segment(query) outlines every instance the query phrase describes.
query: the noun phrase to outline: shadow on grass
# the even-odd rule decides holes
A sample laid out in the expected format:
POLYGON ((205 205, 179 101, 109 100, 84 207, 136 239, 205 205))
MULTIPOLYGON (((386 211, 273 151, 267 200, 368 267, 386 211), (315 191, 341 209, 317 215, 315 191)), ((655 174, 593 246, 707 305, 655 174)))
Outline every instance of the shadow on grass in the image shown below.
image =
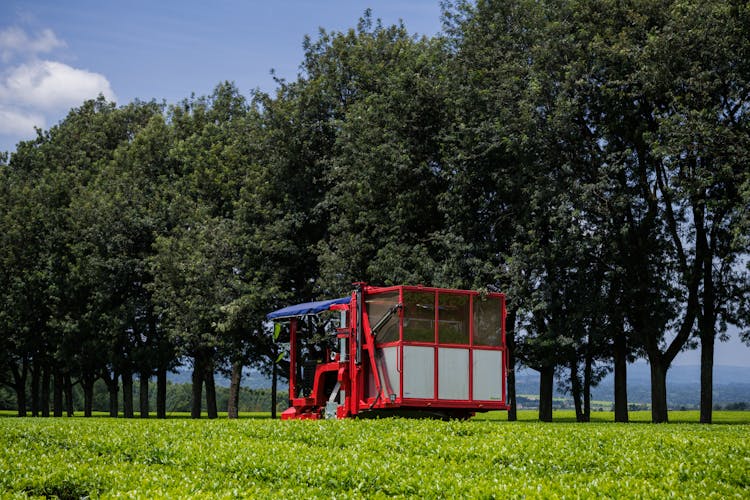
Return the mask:
MULTIPOLYGON (((750 424, 750 411, 736 411, 718 410, 713 412, 713 425, 745 425, 750 424)), ((673 410, 668 413, 669 424, 700 424, 700 413, 696 410, 673 410)), ((549 424, 562 423, 574 423, 587 424, 584 422, 577 422, 574 410, 555 410, 553 414, 553 421, 549 424)), ((651 424, 651 411, 629 411, 629 424, 651 424)), ((590 423, 614 423, 614 412, 608 411, 596 411, 591 413, 590 423)), ((489 412, 485 414, 479 414, 472 420, 483 421, 507 422, 507 412, 489 412)), ((518 422, 525 423, 540 423, 537 410, 518 410, 518 422)))
MULTIPOLYGON (((750 425, 750 411, 734 411, 722 410, 713 412, 713 425, 750 425)), ((675 411, 669 411, 669 424, 699 424, 699 411, 675 411)), ((471 420, 502 423, 507 423, 507 412, 501 411, 476 414, 471 420)), ((577 423, 574 412, 569 410, 558 410, 553 412, 553 420, 549 425, 577 423)), ((630 411, 629 416, 629 424, 651 424, 651 411, 630 411)), ((516 424, 531 423, 539 423, 537 410, 519 410, 516 424)), ((591 413, 591 423, 614 423, 614 413, 607 411, 597 411, 591 413)), ((238 420, 271 420, 270 412, 240 412, 238 420)), ((73 417, 57 417, 64 419, 111 419, 108 412, 94 412, 91 417, 84 417, 82 412, 76 412, 73 417)), ((127 421, 158 421, 155 412, 151 412, 148 418, 143 418, 137 413, 132 419, 126 419, 121 412, 117 419, 127 421)), ((165 420, 193 420, 188 412, 169 412, 165 420)), ((16 410, 0 410, 0 418, 18 418, 16 410)), ((226 412, 220 412, 217 420, 227 420, 226 412)), ((30 411, 25 418, 34 419, 44 419, 56 417, 31 417, 30 411)), ((202 413, 200 420, 209 420, 206 413, 202 413)), ((280 411, 277 415, 277 421, 280 416, 280 411)))
MULTIPOLYGON (((93 412, 90 417, 85 417, 82 411, 76 411, 73 417, 69 417, 65 414, 61 417, 54 417, 50 415, 49 417, 32 417, 31 412, 27 412, 26 418, 45 419, 51 418, 74 419, 113 419, 108 412, 93 412)), ((240 420, 249 419, 257 419, 266 420, 271 419, 271 412, 240 412, 239 417, 240 420)), ((161 420, 156 417, 156 412, 150 412, 147 418, 141 417, 138 412, 132 418, 126 419, 121 411, 116 419, 133 421, 142 420, 161 420)), ((166 420, 191 420, 190 412, 168 412, 166 416, 166 420)), ((17 410, 0 410, 0 418, 18 418, 17 410)), ((219 412, 219 417, 215 420, 227 420, 227 416, 226 412, 219 412)), ((201 414, 201 420, 209 420, 206 412, 201 414)), ((277 415, 277 419, 280 418, 280 411, 277 415)))

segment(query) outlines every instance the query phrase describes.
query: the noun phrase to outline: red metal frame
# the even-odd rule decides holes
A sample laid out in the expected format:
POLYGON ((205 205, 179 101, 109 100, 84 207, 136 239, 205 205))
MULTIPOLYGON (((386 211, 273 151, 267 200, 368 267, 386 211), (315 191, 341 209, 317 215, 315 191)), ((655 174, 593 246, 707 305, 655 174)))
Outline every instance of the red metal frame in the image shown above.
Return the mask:
POLYGON ((337 337, 346 341, 346 353, 339 353, 335 360, 317 365, 311 396, 297 397, 296 367, 297 363, 297 318, 290 319, 290 408, 282 413, 282 419, 318 419, 323 417, 329 394, 325 394, 325 377, 331 373, 336 373, 336 379, 346 397, 336 408, 336 418, 352 417, 368 411, 441 411, 447 414, 466 416, 478 412, 493 410, 506 410, 507 349, 505 325, 506 307, 504 294, 492 293, 486 295, 500 300, 501 341, 499 346, 475 345, 474 311, 475 299, 480 293, 472 291, 416 286, 371 287, 364 284, 357 284, 361 289, 362 305, 357 303, 357 291, 353 292, 349 305, 333 305, 330 310, 347 311, 347 325, 339 329, 337 337), (434 351, 433 383, 434 391, 432 398, 404 398, 404 350, 405 346, 431 347, 434 351), (439 399, 439 347, 463 349, 468 350, 468 399, 439 399), (434 337, 432 342, 412 341, 404 340, 404 292, 425 292, 434 294, 434 337), (439 343, 440 323, 440 297, 446 295, 468 295, 469 339, 467 344, 439 343), (398 291, 398 303, 402 305, 398 311, 398 340, 378 344, 370 329, 380 318, 368 318, 365 297, 398 291), (488 350, 500 352, 501 366, 498 374, 501 384, 501 400, 474 400, 474 351, 488 350), (396 346, 396 372, 398 376, 398 391, 392 400, 390 396, 396 384, 384 394, 380 371, 388 369, 378 362, 375 350, 396 346), (356 340, 358 307, 362 308, 362 356, 360 364, 356 362, 357 349, 356 340), (374 385, 369 392, 375 392, 375 397, 368 394, 368 381, 370 377, 374 385))

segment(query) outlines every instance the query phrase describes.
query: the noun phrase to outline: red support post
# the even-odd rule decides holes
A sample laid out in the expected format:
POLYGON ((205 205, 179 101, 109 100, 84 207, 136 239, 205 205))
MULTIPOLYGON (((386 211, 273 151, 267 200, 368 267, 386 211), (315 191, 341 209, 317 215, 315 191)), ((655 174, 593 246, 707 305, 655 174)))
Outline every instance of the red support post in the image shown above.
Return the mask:
POLYGON ((503 404, 507 406, 507 385, 508 359, 509 361, 506 339, 506 313, 507 315, 506 306, 506 299, 504 295, 501 298, 501 330, 502 362, 502 400, 503 404))
POLYGON ((290 321, 290 357, 289 380, 289 398, 291 402, 296 396, 296 387, 297 340, 297 319, 293 317, 290 321))

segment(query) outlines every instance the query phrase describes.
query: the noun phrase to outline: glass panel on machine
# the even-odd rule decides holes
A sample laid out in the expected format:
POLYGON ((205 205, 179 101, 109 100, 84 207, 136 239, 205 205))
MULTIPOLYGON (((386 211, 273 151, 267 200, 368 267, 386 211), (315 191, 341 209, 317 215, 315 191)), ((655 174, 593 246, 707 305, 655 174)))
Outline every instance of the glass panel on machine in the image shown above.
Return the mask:
MULTIPOLYGON (((397 304, 399 299, 399 293, 396 291, 367 296, 365 301, 367 314, 369 319, 370 328, 373 328, 387 312, 389 309, 397 304)), ((393 314, 384 326, 382 326, 376 337, 378 343, 394 342, 399 340, 399 314, 393 314)))
POLYGON ((501 346, 502 337, 501 324, 501 303, 499 298, 485 297, 487 298, 476 297, 474 301, 474 345, 489 346, 501 346))
POLYGON ((439 307, 438 342, 442 344, 469 344, 469 296, 461 294, 438 294, 439 307))
POLYGON ((432 292, 413 292, 403 291, 404 303, 404 310, 403 331, 404 341, 429 342, 434 342, 435 338, 435 312, 434 308, 435 300, 435 294, 432 292))

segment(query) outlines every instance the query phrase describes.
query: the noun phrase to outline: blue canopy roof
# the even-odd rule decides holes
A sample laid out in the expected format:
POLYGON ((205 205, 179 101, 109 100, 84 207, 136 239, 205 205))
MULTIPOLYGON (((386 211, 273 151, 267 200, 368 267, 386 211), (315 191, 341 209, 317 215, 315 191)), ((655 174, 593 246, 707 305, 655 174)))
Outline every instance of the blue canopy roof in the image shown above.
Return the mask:
POLYGON ((323 301, 311 302, 293 305, 289 306, 267 314, 267 319, 270 320, 310 315, 319 313, 328 310, 332 305, 339 304, 348 304, 351 299, 350 295, 346 297, 323 301))

